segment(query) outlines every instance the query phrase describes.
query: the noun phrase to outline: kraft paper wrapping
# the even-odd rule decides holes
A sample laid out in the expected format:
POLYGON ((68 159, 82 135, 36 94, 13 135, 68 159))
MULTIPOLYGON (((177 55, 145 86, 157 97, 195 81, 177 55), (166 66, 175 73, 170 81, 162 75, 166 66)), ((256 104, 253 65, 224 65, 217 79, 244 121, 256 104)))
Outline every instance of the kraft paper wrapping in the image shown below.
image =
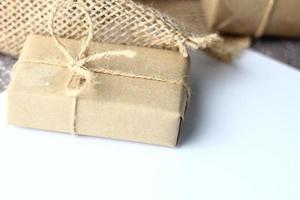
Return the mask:
MULTIPOLYGON (((78 135, 96 136, 154 144, 174 147, 177 143, 180 126, 186 108, 187 98, 186 90, 182 86, 163 82, 102 74, 96 74, 96 83, 84 90, 79 96, 77 109, 76 128, 78 135)), ((73 97, 69 95, 66 89, 66 82, 72 73, 65 67, 68 61, 55 44, 51 38, 40 36, 29 36, 25 44, 18 63, 14 67, 12 79, 8 89, 8 123, 20 126, 68 133, 72 132, 73 102, 73 97)), ((89 63, 88 67, 95 69, 99 66, 114 70, 141 75, 162 77, 166 79, 188 79, 189 69, 189 62, 177 52, 173 51, 108 44, 91 43, 88 54, 108 51, 129 49, 136 52, 136 57, 131 59, 122 57, 104 59, 100 62, 89 63)), ((76 56, 80 48, 80 42, 73 40, 63 40, 64 44, 76 56)))
POLYGON ((260 34, 264 35, 294 37, 300 37, 300 11, 299 13, 300 4, 300 0, 242 0, 201 0, 205 14, 208 27, 212 30, 220 31, 224 33, 228 33, 248 35, 255 35, 261 26, 265 26, 260 34), (262 24, 264 20, 266 21, 265 25, 262 24), (268 14, 268 7, 270 8, 270 12, 268 14))
MULTIPOLYGON (((206 12, 203 8, 203 0, 149 0, 134 0, 147 5, 152 6, 157 9, 163 13, 168 15, 175 19, 180 24, 187 29, 193 32, 198 33, 205 33, 213 31, 207 26, 205 16, 206 12)), ((204 51, 212 56, 224 62, 230 62, 243 50, 250 47, 251 43, 251 38, 247 36, 228 36, 222 35, 224 42, 217 45, 212 48, 209 48, 204 51)))
POLYGON ((164 14, 166 14, 170 16, 176 20, 176 22, 185 27, 190 31, 197 33, 201 33, 205 32, 205 23, 203 11, 202 13, 200 9, 201 5, 200 0, 146 0, 134 0, 140 3, 142 3, 148 6, 151 6, 160 11, 164 14))

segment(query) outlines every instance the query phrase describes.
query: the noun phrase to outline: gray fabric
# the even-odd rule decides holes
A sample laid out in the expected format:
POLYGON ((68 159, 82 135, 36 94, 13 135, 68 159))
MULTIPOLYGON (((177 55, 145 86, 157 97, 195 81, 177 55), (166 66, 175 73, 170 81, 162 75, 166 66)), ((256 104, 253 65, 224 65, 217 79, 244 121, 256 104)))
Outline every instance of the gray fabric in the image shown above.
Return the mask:
POLYGON ((15 60, 10 57, 6 56, 0 54, 0 92, 4 91, 6 88, 10 79, 10 70, 12 65, 14 64, 15 60))
POLYGON ((291 39, 269 38, 266 37, 259 40, 255 41, 254 40, 253 49, 254 49, 270 57, 272 57, 283 62, 288 64, 298 69, 300 69, 300 40, 295 39, 291 39))

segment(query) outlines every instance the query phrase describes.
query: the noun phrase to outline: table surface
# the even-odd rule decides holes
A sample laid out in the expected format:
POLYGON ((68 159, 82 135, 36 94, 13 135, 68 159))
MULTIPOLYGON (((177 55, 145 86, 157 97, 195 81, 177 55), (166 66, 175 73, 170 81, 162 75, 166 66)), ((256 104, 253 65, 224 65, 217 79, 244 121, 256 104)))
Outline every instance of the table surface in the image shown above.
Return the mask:
POLYGON ((270 57, 272 57, 298 69, 300 69, 300 39, 275 38, 269 37, 264 37, 253 42, 252 48, 259 52, 260 52, 270 57))
POLYGON ((178 148, 170 148, 91 137, 76 137, 65 134, 13 127, 6 125, 5 119, 6 93, 0 94, 0 189, 0 199, 50 199, 112 199, 151 200, 155 199, 190 200, 208 199, 225 200, 281 199, 300 200, 300 127, 299 123, 300 103, 300 90, 300 72, 283 64, 251 51, 246 51, 233 65, 220 64, 204 55, 196 56, 196 52, 192 52, 192 88, 193 94, 190 108, 185 119, 178 148))

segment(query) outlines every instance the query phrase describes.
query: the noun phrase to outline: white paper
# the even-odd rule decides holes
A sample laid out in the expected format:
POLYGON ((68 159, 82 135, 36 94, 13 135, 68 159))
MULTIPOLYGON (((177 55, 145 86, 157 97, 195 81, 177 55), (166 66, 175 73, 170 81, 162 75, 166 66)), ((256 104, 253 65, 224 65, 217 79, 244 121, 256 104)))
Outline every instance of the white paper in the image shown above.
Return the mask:
POLYGON ((142 200, 195 200, 204 199, 227 200, 281 199, 300 200, 300 125, 299 121, 300 111, 300 72, 292 68, 248 50, 232 65, 221 64, 203 55, 192 52, 192 100, 184 124, 179 147, 175 149, 99 138, 83 137, 75 137, 70 135, 8 126, 5 121, 5 93, 0 94, 0 199, 23 199, 38 200, 69 199, 142 200))

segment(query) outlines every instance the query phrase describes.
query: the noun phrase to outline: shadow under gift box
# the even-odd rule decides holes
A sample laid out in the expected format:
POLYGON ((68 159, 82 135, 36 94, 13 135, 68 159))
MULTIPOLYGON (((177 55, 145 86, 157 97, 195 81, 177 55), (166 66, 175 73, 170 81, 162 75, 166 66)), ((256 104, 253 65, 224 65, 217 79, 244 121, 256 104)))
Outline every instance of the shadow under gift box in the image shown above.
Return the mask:
MULTIPOLYGON (((181 85, 164 82, 97 73, 95 78, 97 83, 90 84, 78 97, 76 119, 76 134, 81 135, 95 136, 169 146, 176 146, 180 129, 181 120, 184 114, 187 101, 186 89, 181 85)), ((73 73, 67 68, 68 60, 55 44, 52 38, 32 35, 28 37, 18 62, 14 67, 12 79, 8 89, 8 124, 47 130, 72 133, 74 113, 73 108, 75 97, 68 95, 67 84, 73 73)), ((96 53, 117 50, 133 50, 136 54, 135 58, 117 57, 112 57, 88 64, 88 68, 95 69, 99 66, 109 69, 137 75, 142 75, 152 77, 161 77, 165 79, 187 80, 189 72, 189 60, 182 57, 180 53, 173 51, 98 43, 91 43, 88 52, 89 56, 96 53)), ((80 50, 81 41, 62 39, 64 44, 75 57, 80 50)))

